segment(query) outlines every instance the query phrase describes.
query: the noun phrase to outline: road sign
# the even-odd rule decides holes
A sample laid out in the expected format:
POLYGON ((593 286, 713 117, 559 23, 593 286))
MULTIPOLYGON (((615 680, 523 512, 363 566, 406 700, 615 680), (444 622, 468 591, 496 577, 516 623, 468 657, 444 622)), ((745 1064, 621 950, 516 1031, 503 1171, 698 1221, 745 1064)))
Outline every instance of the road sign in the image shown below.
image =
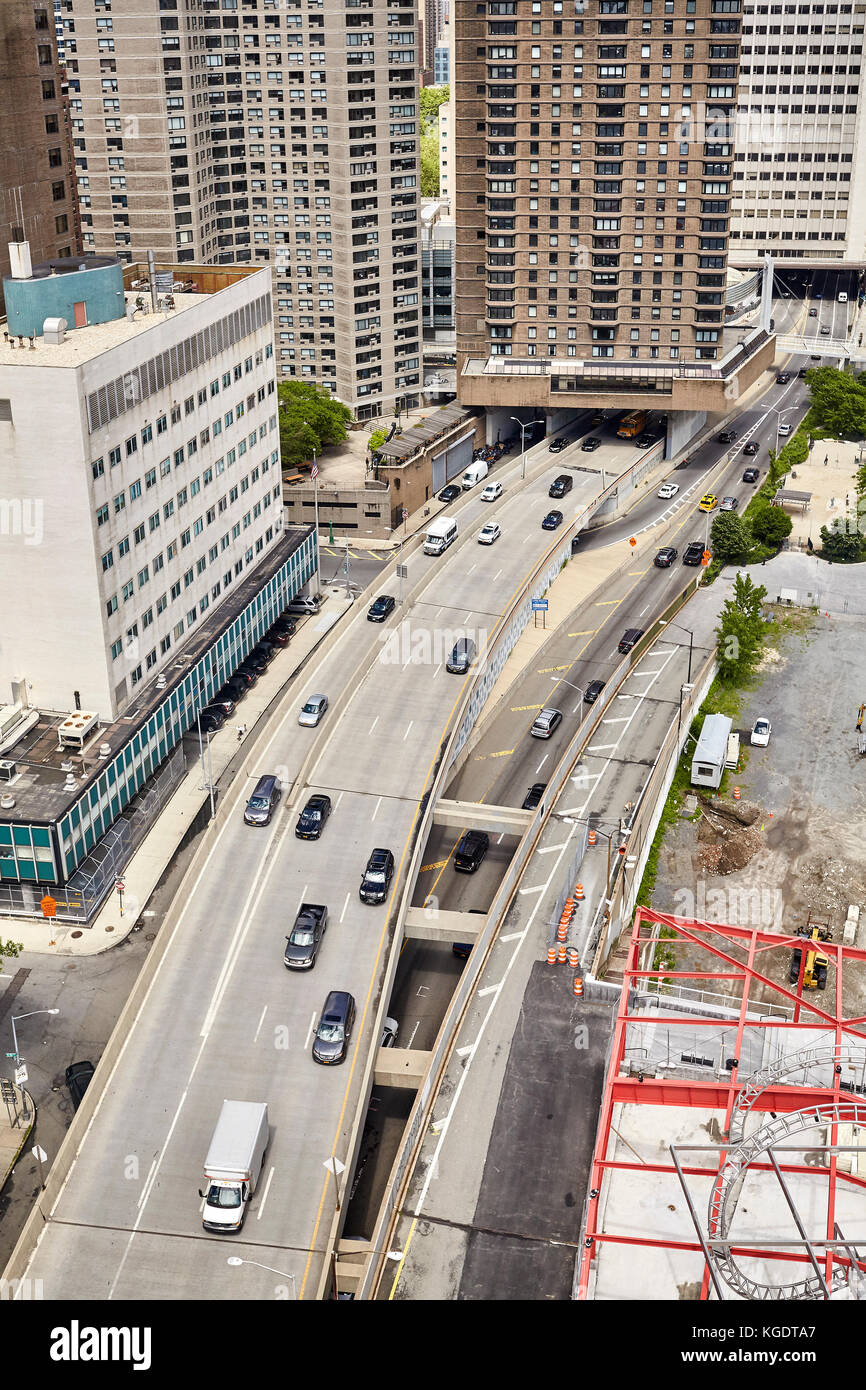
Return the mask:
POLYGON ((408 578, 408 566, 400 564, 396 566, 396 577, 403 579, 408 578))
POLYGON ((56 916, 57 902, 51 895, 47 894, 42 899, 40 904, 44 918, 53 918, 56 916))
POLYGON ((409 513, 407 508, 403 507, 401 510, 402 519, 404 523, 408 519, 409 513))
POLYGON ((709 550, 705 550, 702 555, 702 559, 701 562, 703 566, 708 566, 712 559, 712 554, 709 550))
POLYGON ((637 541, 635 537, 629 537, 629 545, 634 548, 637 544, 637 541))
POLYGON ((547 612, 549 608, 549 601, 546 599, 531 599, 531 611, 547 612))
POLYGON ((122 893, 125 889, 125 882, 121 879, 117 879, 115 882, 115 889, 118 893, 122 893))
POLYGON ((14 1076, 15 1083, 20 1087, 26 1084, 28 1079, 27 1066, 22 1064, 15 1069, 14 1076))

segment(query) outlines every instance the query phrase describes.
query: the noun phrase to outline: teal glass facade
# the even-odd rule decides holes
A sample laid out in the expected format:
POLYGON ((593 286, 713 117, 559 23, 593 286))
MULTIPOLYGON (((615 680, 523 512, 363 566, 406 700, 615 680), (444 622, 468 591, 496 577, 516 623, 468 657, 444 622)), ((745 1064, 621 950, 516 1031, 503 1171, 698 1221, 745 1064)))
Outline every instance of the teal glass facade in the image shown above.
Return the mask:
POLYGON ((311 533, 200 658, 163 702, 54 826, 0 823, 0 882, 63 883, 69 878, 194 722, 198 711, 203 708, 284 609, 289 601, 315 573, 316 557, 315 537, 311 533))

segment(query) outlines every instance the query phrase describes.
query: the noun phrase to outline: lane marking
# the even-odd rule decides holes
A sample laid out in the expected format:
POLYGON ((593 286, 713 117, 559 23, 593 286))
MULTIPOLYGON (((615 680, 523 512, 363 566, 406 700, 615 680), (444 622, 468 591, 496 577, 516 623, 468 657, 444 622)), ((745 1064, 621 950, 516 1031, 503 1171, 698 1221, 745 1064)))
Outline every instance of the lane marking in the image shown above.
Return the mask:
POLYGON ((403 741, 405 741, 408 736, 414 722, 413 720, 410 720, 405 733, 404 732, 403 741))
POLYGON ((268 1009, 268 1005, 265 1005, 262 1011, 258 1025, 253 1040, 254 1043, 258 1041, 259 1034, 266 1014, 268 1009))
POLYGON ((420 1025, 420 1020, 417 1020, 410 1035, 408 1042, 408 1048, 412 1049, 411 1048, 415 1037, 417 1032, 420 1025))
POLYGON ((542 892, 544 889, 545 885, 538 885, 540 886, 530 888, 526 887, 518 890, 520 895, 526 895, 531 893, 542 892))
POLYGON ((592 745, 588 746, 587 751, 593 753, 605 752, 614 749, 618 746, 616 742, 612 744, 604 745, 592 745))
POLYGON ((350 900, 351 896, 351 892, 347 892, 346 897, 342 911, 339 920, 340 923, 342 923, 344 919, 350 900))
POLYGON ((544 756, 536 769, 536 774, 541 771, 541 769, 550 756, 549 752, 544 755, 544 756))
POLYGON ((304 1045, 304 1051, 306 1051, 310 1044, 311 1037, 315 1029, 316 1017, 315 1011, 312 1016, 310 1024, 304 1045))
POLYGON ((421 866, 420 873, 429 872, 435 869, 443 868, 448 862, 447 860, 435 861, 421 866))
POLYGON ((372 734, 378 722, 380 716, 378 714, 374 719, 374 720, 368 732, 368 736, 372 734))
POLYGON ((540 854, 546 854, 562 848, 562 844, 556 844, 556 845, 539 848, 535 850, 535 853, 540 854))
POLYGON ((515 707, 511 707, 511 712, 523 712, 529 710, 538 710, 544 707, 540 704, 532 704, 528 705, 515 707))
POLYGON ((271 1166, 264 1192, 258 1206, 257 1215, 256 1219, 260 1221, 264 1212, 271 1184, 275 1171, 275 1167, 271 1166))
POLYGON ((382 802, 383 798, 384 797, 380 796, 377 801, 374 809, 370 818, 371 822, 376 819, 377 814, 382 802))
POLYGON ((568 663, 561 665, 553 666, 545 668, 538 668, 537 673, 539 674, 543 674, 565 670, 570 668, 573 663, 568 663))
POLYGON ((482 997, 491 994, 497 994, 500 990, 502 986, 502 982, 497 983, 499 984, 484 987, 476 992, 478 997, 482 997))
POLYGON ((515 940, 523 940, 526 934, 525 930, 518 932, 513 932, 499 936, 499 941, 502 943, 506 943, 515 940))

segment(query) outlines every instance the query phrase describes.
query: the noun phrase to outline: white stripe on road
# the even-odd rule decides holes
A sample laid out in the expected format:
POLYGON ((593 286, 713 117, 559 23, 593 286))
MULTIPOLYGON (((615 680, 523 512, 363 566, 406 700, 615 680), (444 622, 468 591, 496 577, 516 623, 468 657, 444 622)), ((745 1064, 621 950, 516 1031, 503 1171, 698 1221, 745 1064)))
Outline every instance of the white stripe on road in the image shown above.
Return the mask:
POLYGON ((343 921, 350 901, 351 893, 347 891, 345 902, 339 920, 340 924, 343 921))
POLYGON ((257 1216, 257 1220, 260 1220, 264 1212, 266 1203, 276 1167, 272 1166, 269 1173, 263 1195, 258 1205, 257 1216))
POLYGON ((377 801, 376 805, 370 818, 372 822, 375 819, 377 814, 383 798, 380 796, 377 801))
POLYGON ((403 737, 403 741, 405 741, 412 727, 414 721, 410 720, 409 724, 403 737))
POLYGON ((310 1043, 311 1037, 315 1028, 316 1018, 316 1013, 314 1012, 312 1016, 310 1026, 304 1044, 304 1050, 306 1051, 310 1043))
POLYGON ((368 732, 368 736, 373 733, 380 716, 378 714, 374 719, 374 720, 368 732))
POLYGON ((264 1019, 267 1012, 268 1007, 267 1005, 263 1008, 259 1023, 254 1036, 254 1043, 257 1042, 264 1019))

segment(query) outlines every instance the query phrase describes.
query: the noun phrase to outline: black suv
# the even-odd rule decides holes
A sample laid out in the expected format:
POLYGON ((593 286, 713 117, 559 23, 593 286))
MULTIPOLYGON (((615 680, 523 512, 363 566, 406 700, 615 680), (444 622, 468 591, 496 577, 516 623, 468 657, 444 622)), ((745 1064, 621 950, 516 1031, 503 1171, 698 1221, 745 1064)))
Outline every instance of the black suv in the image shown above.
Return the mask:
POLYGON ((723 430, 717 437, 717 442, 724 444, 731 444, 736 441, 737 435, 735 431, 731 430, 723 430))
POLYGON ((693 542, 688 545, 683 556, 683 564, 693 566, 698 566, 701 564, 704 551, 704 546, 702 542, 693 542))
POLYGON ((638 642, 644 634, 644 630, 635 628, 630 628, 625 631, 618 645, 618 651, 622 654, 628 654, 638 642))
POLYGON ((540 802, 547 785, 545 782, 539 782, 532 785, 522 803, 522 809, 527 810, 533 810, 537 808, 540 802))
POLYGON ((469 873, 475 872, 483 860, 489 847, 489 838, 486 832, 471 830, 463 835, 456 848, 454 864, 456 870, 469 873))
POLYGON ((557 477, 550 486, 548 494, 550 498, 560 499, 573 489, 573 479, 570 475, 562 474, 557 477))
POLYGON ((461 487, 453 484, 448 484, 437 496, 439 500, 445 503, 449 503, 455 500, 462 495, 462 491, 461 487))
POLYGON ((367 612, 367 620, 374 622, 384 622, 396 606, 396 601, 392 595, 381 595, 374 600, 367 612))
POLYGON ((594 679, 588 683, 584 692, 584 702, 590 704, 594 703, 604 688, 605 682, 599 679, 594 679))
POLYGON ((81 1061, 66 1068, 65 1075, 65 1083, 70 1092, 74 1110, 78 1109, 95 1070, 94 1065, 89 1061, 81 1061))
POLYGON ((778 374, 776 378, 776 385, 787 385, 790 381, 790 373, 783 371, 778 374))
POLYGON ((311 840, 316 840, 320 838, 322 831, 331 811, 331 798, 324 794, 316 794, 309 798, 300 815, 296 826, 295 835, 299 838, 311 840))
POLYGON ((360 884, 359 895, 362 902, 375 905, 384 902, 394 871, 394 855, 389 849, 376 848, 371 853, 360 884))
POLYGON ((677 558, 678 552, 676 548, 672 546, 668 546, 660 549, 654 559, 654 565, 661 568, 666 567, 670 567, 675 559, 677 558))

